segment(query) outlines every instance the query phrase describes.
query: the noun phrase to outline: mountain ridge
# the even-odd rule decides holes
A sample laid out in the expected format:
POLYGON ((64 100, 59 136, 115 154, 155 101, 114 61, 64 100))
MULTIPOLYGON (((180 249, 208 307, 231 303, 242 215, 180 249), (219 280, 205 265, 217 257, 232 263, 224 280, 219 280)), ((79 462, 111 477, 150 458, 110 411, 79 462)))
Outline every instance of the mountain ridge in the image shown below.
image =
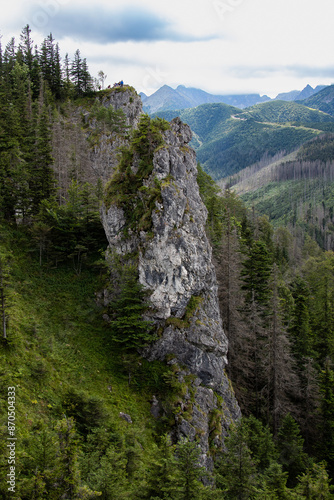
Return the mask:
POLYGON ((325 88, 323 85, 319 85, 313 89, 309 84, 301 91, 297 90, 279 94, 273 99, 267 96, 254 93, 248 94, 211 94, 201 89, 179 85, 175 89, 165 84, 148 97, 144 92, 139 93, 142 99, 144 112, 151 114, 162 111, 183 109, 196 107, 203 104, 216 103, 224 103, 242 109, 261 103, 276 100, 290 101, 303 100, 309 98, 325 88))
POLYGON ((324 132, 334 132, 334 118, 320 110, 311 109, 299 103, 272 100, 243 110, 223 103, 204 104, 194 108, 189 108, 183 110, 158 112, 157 116, 170 120, 178 116, 191 127, 193 134, 192 145, 196 151, 198 159, 206 171, 217 180, 223 177, 231 175, 267 157, 272 157, 283 151, 288 154, 305 142, 324 132))
POLYGON ((213 95, 203 90, 195 88, 188 88, 183 85, 179 85, 175 90, 168 85, 164 85, 150 96, 140 93, 143 101, 143 110, 149 114, 152 114, 159 111, 175 110, 196 107, 203 104, 214 103, 223 103, 233 105, 242 109, 252 105, 270 100, 269 96, 261 96, 258 94, 213 95))

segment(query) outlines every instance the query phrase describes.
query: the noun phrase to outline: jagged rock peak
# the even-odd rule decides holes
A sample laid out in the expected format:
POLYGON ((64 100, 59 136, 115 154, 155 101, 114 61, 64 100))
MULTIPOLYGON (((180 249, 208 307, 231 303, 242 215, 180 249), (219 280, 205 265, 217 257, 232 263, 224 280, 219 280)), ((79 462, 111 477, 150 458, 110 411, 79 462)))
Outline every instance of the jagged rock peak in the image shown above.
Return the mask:
MULTIPOLYGON (((108 206, 102 209, 102 219, 111 250, 121 255, 138 252, 138 263, 139 282, 147 289, 152 307, 150 314, 160 337, 142 352, 149 361, 161 360, 178 366, 178 377, 181 382, 188 380, 189 388, 176 418, 175 437, 187 436, 190 440, 198 439, 203 453, 203 464, 209 467, 211 462, 209 451, 210 446, 221 446, 229 424, 241 415, 230 384, 225 374, 227 347, 227 339, 223 329, 219 309, 215 270, 212 261, 212 251, 205 232, 207 211, 201 199, 197 182, 197 165, 195 152, 189 145, 192 135, 189 127, 176 117, 162 132, 163 141, 154 149, 150 173, 140 180, 140 197, 143 192, 142 188, 151 192, 159 185, 159 191, 147 224, 147 213, 139 224, 126 220, 132 212, 109 199, 108 206), (190 416, 184 412, 190 405, 192 409, 190 416), (218 416, 213 430, 213 415, 218 416)), ((132 156, 131 172, 138 172, 141 157, 137 153, 132 156)))

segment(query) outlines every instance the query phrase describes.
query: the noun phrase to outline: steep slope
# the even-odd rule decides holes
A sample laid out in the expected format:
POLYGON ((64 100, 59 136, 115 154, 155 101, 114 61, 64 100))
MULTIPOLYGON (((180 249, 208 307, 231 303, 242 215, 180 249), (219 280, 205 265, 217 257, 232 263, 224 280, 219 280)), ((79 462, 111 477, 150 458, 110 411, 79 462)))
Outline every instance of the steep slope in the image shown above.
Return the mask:
MULTIPOLYGON (((211 249, 205 233, 206 210, 200 197, 196 180, 197 172, 195 152, 187 145, 191 139, 191 129, 177 118, 166 128, 166 123, 153 152, 151 138, 147 146, 136 139, 133 155, 126 154, 127 164, 121 163, 106 189, 107 204, 102 211, 103 222, 111 251, 124 261, 133 258, 138 269, 140 283, 148 290, 151 309, 148 315, 154 322, 159 338, 143 351, 148 360, 167 360, 168 364, 175 366, 179 382, 187 385, 175 418, 174 432, 177 437, 185 436, 192 440, 197 439, 201 446, 203 463, 210 467, 210 447, 220 447, 229 424, 240 416, 240 412, 224 370, 226 365, 227 339, 223 331, 218 305, 216 277, 211 258, 211 249), (132 191, 131 199, 120 194, 117 202, 113 195, 122 189, 117 179, 123 178, 123 184, 129 175, 129 186, 138 183, 138 188, 132 191), (152 155, 143 176, 142 170, 144 158, 147 158, 147 147, 152 155), (151 205, 151 213, 140 214, 140 206, 151 205), (213 427, 213 415, 218 416, 213 427), (138 214, 134 220, 132 213, 138 214)), ((151 137, 162 122, 145 121, 147 137, 151 137)), ((144 134, 144 120, 139 133, 144 134)))
POLYGON ((327 134, 320 137, 303 145, 300 149, 288 155, 263 165, 254 165, 227 179, 221 181, 220 185, 223 189, 228 186, 242 198, 249 207, 253 207, 261 214, 266 214, 274 225, 288 225, 293 228, 297 227, 310 234, 324 250, 334 250, 333 223, 334 207, 333 203, 334 189, 334 134, 327 134))
POLYGON ((311 108, 317 109, 324 112, 330 114, 328 115, 334 116, 334 85, 326 87, 315 95, 312 96, 302 102, 302 104, 311 108))
POLYGON ((59 199, 66 197, 67 190, 73 179, 77 181, 88 182, 94 185, 100 184, 104 185, 110 177, 116 164, 119 148, 127 143, 127 136, 130 129, 137 124, 142 111, 142 102, 135 89, 129 86, 118 88, 107 89, 99 92, 92 98, 86 98, 81 100, 80 106, 75 105, 70 101, 63 105, 64 112, 56 113, 52 124, 54 169, 58 184, 59 199))

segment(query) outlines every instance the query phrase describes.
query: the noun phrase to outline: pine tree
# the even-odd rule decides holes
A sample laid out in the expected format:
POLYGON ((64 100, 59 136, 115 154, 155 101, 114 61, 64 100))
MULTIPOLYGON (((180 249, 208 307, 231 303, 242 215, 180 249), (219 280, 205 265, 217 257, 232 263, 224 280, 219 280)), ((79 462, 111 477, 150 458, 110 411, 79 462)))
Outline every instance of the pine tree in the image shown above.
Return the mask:
POLYGON ((111 327, 111 337, 113 341, 119 344, 126 349, 131 349, 141 347, 151 342, 154 338, 152 331, 152 322, 142 319, 149 306, 144 297, 145 296, 143 288, 138 280, 135 269, 131 264, 123 268, 121 272, 120 290, 116 298, 109 306, 109 310, 111 314, 110 329, 111 327))
POLYGON ((200 460, 201 450, 198 445, 185 439, 181 439, 176 446, 175 456, 177 469, 177 478, 176 482, 178 487, 178 494, 177 498, 181 500, 196 500, 201 498, 203 486, 200 481, 201 477, 205 475, 205 469, 200 466, 200 460))
POLYGON ((225 498, 242 500, 256 497, 259 492, 259 479, 257 473, 256 462, 253 458, 247 443, 248 433, 246 425, 242 421, 237 423, 235 427, 230 429, 229 434, 225 441, 226 451, 221 457, 217 465, 216 480, 217 487, 221 489, 226 496, 225 498))
POLYGON ((315 464, 303 474, 299 478, 299 482, 294 491, 300 496, 292 498, 304 498, 314 500, 329 500, 334 498, 332 492, 334 488, 330 484, 330 480, 327 472, 325 463, 318 463, 320 464, 315 464))
POLYGON ((293 315, 289 329, 293 339, 293 347, 295 355, 300 359, 304 356, 309 356, 313 354, 312 347, 312 333, 310 325, 309 310, 309 289, 306 282, 299 276, 297 276, 292 285, 292 294, 294 301, 293 315))
POLYGON ((28 67, 30 80, 31 78, 32 80, 33 60, 33 42, 31 38, 31 30, 28 24, 23 28, 23 29, 20 36, 21 40, 20 47, 20 49, 22 53, 22 62, 28 67))
POLYGON ((329 359, 326 363, 325 368, 321 374, 321 381, 320 388, 322 397, 321 406, 321 411, 323 419, 322 432, 321 455, 327 462, 329 471, 332 477, 334 477, 334 372, 330 367, 329 359))
POLYGON ((259 240, 253 242, 250 249, 246 254, 246 258, 243 264, 243 269, 241 272, 243 283, 242 288, 246 293, 246 301, 250 302, 254 301, 261 306, 267 306, 271 295, 269 285, 269 281, 271 274, 272 261, 266 245, 263 241, 259 240))
POLYGON ((81 70, 82 74, 81 78, 82 80, 82 89, 83 93, 86 93, 93 90, 92 80, 91 76, 89 72, 86 58, 84 58, 82 62, 82 66, 81 70))
POLYGON ((171 442, 169 435, 162 435, 160 446, 159 446, 151 460, 147 481, 147 486, 142 497, 154 500, 162 499, 165 500, 172 498, 176 495, 177 489, 176 479, 177 475, 177 464, 175 456, 175 446, 171 442))
POLYGON ((74 59, 72 63, 70 72, 76 93, 78 96, 83 94, 91 89, 91 78, 88 69, 86 59, 81 59, 80 49, 77 49, 74 56, 74 59))
POLYGON ((113 446, 109 446, 105 453, 103 453, 101 457, 101 452, 99 449, 91 458, 93 459, 90 465, 87 477, 85 479, 90 486, 98 491, 102 494, 98 497, 102 500, 114 499, 124 500, 129 498, 129 482, 126 470, 127 459, 124 450, 118 450, 113 446))
POLYGON ((14 86, 8 89, 4 81, 0 82, 0 96, 2 104, 0 108, 0 215, 4 220, 15 223, 17 211, 23 212, 27 196, 27 172, 23 148, 26 146, 25 133, 22 126, 23 121, 19 114, 25 114, 24 97, 22 88, 21 67, 14 64, 15 69, 14 73, 16 82, 14 86), (19 102, 16 103, 15 95, 19 102), (19 107, 23 105, 23 110, 19 107))
POLYGON ((283 466, 283 470, 289 473, 288 482, 289 487, 296 485, 298 475, 304 472, 307 467, 307 456, 303 450, 304 439, 302 437, 298 425, 291 415, 287 413, 281 424, 277 437, 277 445, 279 452, 279 463, 283 466))

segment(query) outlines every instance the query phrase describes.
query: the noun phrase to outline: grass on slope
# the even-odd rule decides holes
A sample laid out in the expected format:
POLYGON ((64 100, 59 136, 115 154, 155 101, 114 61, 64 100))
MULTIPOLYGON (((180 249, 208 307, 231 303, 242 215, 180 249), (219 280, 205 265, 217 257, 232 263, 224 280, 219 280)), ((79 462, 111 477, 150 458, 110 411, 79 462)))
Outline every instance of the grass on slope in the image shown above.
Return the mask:
MULTIPOLYGON (((78 424, 78 429, 89 431, 96 426, 112 427, 123 436, 129 433, 135 435, 145 457, 152 445, 156 422, 150 412, 150 400, 152 395, 164 390, 162 374, 165 369, 160 363, 149 363, 135 355, 131 356, 113 348, 108 339, 108 326, 102 319, 103 311, 96 304, 96 293, 103 285, 97 270, 87 266, 78 277, 69 264, 54 270, 39 266, 31 252, 31 244, 22 230, 13 231, 1 227, 0 255, 10 255, 8 262, 10 267, 9 285, 7 289, 9 322, 7 335, 8 341, 0 339, 0 373, 1 381, 0 404, 1 411, 0 430, 4 444, 7 438, 7 388, 15 386, 16 392, 17 475, 27 448, 34 439, 36 426, 41 422, 54 422, 66 415, 73 416, 78 424), (134 424, 129 424, 119 416, 120 411, 129 414, 134 424), (82 415, 74 406, 83 401, 87 415, 82 415)), ((1 491, 7 490, 5 485, 7 469, 4 455, 1 470, 1 491)))

